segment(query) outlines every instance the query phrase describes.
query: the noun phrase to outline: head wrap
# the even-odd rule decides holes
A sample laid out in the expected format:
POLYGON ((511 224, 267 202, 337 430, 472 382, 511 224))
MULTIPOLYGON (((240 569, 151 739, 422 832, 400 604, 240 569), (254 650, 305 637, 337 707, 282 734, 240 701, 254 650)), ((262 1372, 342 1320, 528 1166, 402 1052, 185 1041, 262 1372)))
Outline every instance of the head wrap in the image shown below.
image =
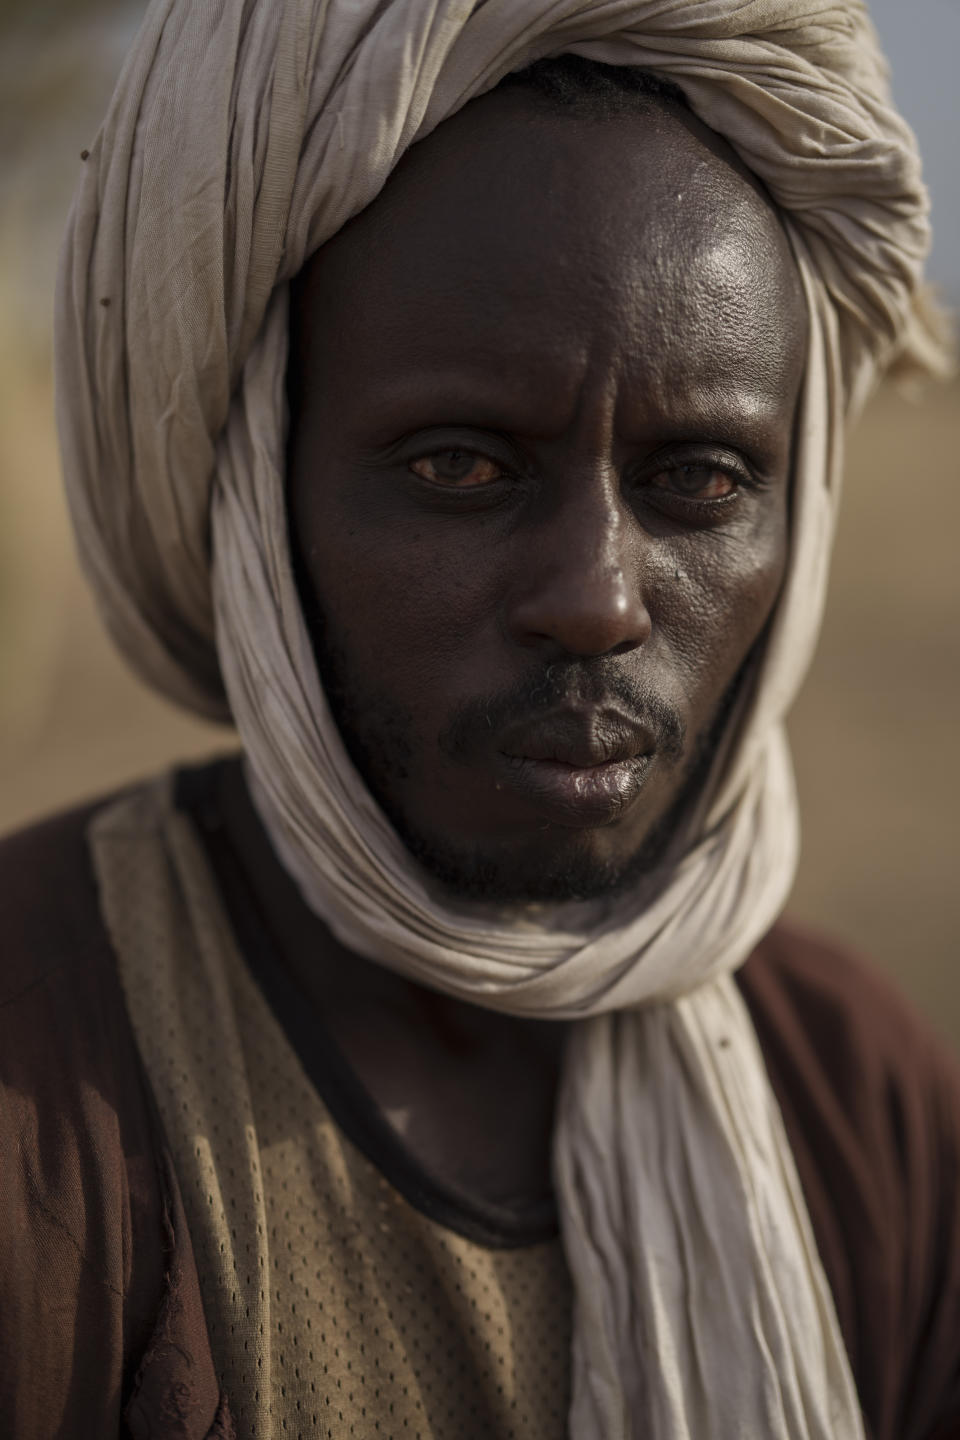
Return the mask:
POLYGON ((83 561, 114 639, 139 673, 170 697, 211 716, 233 715, 244 746, 257 803, 277 850, 311 905, 346 945, 427 985, 514 1014, 575 1018, 557 1120, 555 1171, 564 1240, 576 1290, 572 1436, 705 1440, 744 1435, 850 1440, 863 1434, 854 1387, 787 1142, 747 1013, 729 976, 780 912, 793 876, 797 822, 781 721, 806 668, 819 626, 840 474, 842 428, 894 351, 934 354, 915 300, 927 238, 926 204, 911 134, 890 106, 883 61, 863 5, 812 0, 154 0, 88 162, 71 217, 57 300, 58 413, 68 493, 83 561), (375 197, 407 148, 510 71, 563 51, 651 70, 680 85, 697 115, 731 143, 783 210, 810 312, 809 347, 798 431, 788 573, 763 655, 731 719, 681 861, 643 894, 584 926, 559 911, 520 926, 441 903, 349 762, 324 698, 292 577, 283 504, 288 283, 310 254, 375 197))

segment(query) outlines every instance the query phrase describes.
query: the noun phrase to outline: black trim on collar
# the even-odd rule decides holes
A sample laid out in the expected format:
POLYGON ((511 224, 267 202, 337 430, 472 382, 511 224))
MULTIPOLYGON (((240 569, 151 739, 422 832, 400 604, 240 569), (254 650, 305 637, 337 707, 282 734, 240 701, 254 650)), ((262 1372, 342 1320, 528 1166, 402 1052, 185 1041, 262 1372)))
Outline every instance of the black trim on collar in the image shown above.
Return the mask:
POLYGON ((556 1208, 553 1201, 523 1215, 465 1194, 435 1178, 414 1158, 360 1081, 321 1018, 291 974, 257 904, 221 820, 217 798, 222 768, 240 763, 236 756, 202 766, 177 770, 174 780, 174 804, 195 822, 221 891, 242 958, 337 1126, 386 1179, 420 1214, 473 1242, 490 1249, 524 1248, 552 1240, 559 1234, 556 1208))

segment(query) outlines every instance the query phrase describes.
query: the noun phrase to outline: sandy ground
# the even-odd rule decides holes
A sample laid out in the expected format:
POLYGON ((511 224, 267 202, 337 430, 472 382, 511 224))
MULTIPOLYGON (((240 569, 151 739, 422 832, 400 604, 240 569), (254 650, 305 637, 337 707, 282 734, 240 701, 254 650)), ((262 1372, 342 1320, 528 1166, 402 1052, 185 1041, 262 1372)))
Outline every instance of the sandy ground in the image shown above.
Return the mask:
MULTIPOLYGON (((936 391, 919 407, 885 391, 871 407, 853 443, 828 616, 817 658, 791 724, 804 820, 804 851, 790 910, 860 946, 900 983, 954 1045, 960 1046, 960 888, 956 881, 957 725, 960 696, 957 541, 960 523, 960 388, 936 391)), ((43 366, 24 366, 15 354, 0 364, 0 830, 179 760, 232 745, 231 733, 194 722, 152 696, 126 673, 104 637, 76 567, 58 483, 49 381, 43 366)))

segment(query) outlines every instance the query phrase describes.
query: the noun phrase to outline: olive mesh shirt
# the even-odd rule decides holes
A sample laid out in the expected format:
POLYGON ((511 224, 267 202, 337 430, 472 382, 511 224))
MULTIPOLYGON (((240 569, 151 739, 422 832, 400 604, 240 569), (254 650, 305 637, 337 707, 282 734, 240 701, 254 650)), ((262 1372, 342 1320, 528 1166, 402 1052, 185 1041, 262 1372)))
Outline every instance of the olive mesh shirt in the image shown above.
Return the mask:
MULTIPOLYGON (((175 809, 168 784, 162 781, 108 807, 92 826, 92 853, 137 1040, 169 1139, 197 1261, 212 1353, 240 1435, 318 1439, 332 1435, 409 1435, 412 1440, 564 1440, 569 1407, 570 1285, 558 1238, 531 1227, 499 1227, 459 1207, 410 1164, 406 1181, 421 1209, 400 1193, 341 1131, 243 961, 193 824, 175 809)), ((332 1066, 306 1051, 306 1062, 327 1089, 332 1066)))

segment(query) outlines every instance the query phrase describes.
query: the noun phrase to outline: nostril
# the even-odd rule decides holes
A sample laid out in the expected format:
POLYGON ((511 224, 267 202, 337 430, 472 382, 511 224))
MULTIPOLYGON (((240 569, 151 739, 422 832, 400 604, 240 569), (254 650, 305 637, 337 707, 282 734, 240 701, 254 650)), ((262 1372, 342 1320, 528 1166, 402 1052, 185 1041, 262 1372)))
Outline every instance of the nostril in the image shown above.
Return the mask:
POLYGON ((588 577, 556 573, 525 593, 512 609, 509 628, 515 641, 523 646, 549 646, 566 653, 587 657, 624 654, 642 645, 650 635, 651 621, 642 599, 622 574, 588 577))
POLYGON ((649 628, 647 634, 642 639, 630 640, 624 640, 618 644, 610 648, 606 653, 616 656, 628 653, 637 648, 644 643, 649 634, 649 628))

